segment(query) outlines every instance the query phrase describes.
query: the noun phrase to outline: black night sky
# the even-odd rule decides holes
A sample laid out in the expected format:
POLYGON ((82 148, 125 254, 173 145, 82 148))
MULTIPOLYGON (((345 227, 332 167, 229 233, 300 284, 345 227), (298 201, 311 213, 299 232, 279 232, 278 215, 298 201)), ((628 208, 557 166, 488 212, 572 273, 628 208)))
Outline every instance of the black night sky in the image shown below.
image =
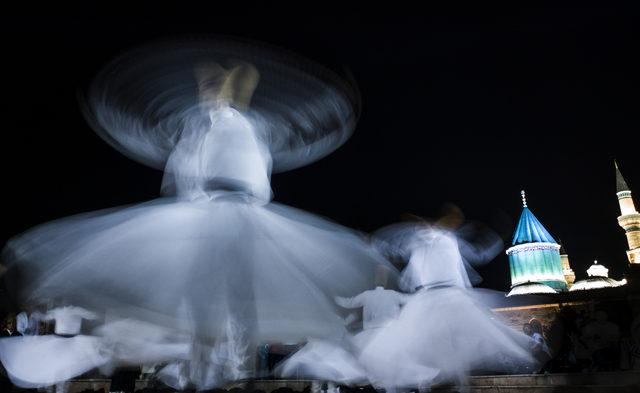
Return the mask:
MULTIPOLYGON (((520 190, 525 188, 530 208, 556 239, 561 238, 579 279, 594 259, 610 268, 610 276, 620 279, 626 267, 626 239, 616 220, 618 215, 613 158, 617 159, 637 202, 640 191, 640 145, 635 140, 640 131, 638 73, 640 69, 638 12, 627 9, 558 9, 414 11, 366 17, 357 12, 305 9, 282 11, 245 4, 234 11, 183 5, 161 10, 116 8, 88 10, 2 12, 2 148, 3 187, 2 242, 36 224, 73 214, 157 198, 162 174, 126 158, 102 141, 85 122, 80 112, 77 95, 110 58, 136 45, 165 37, 206 34, 236 35, 262 41, 296 52, 354 78, 362 94, 362 114, 353 137, 336 152, 308 167, 273 176, 274 200, 326 216, 349 227, 368 232, 399 220, 402 213, 409 212, 428 217, 435 216, 444 202, 458 203, 468 217, 485 222, 510 238, 521 211, 520 190)), ((509 285, 507 258, 503 254, 482 271, 485 286, 505 290, 509 285)))

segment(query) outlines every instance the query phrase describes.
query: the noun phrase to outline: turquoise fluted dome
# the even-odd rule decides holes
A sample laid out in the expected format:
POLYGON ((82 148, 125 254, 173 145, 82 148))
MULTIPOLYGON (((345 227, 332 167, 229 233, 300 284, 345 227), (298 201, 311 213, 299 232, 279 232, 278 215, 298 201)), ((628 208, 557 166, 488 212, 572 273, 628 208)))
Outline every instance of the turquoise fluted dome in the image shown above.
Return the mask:
POLYGON ((556 243, 555 239, 550 234, 533 214, 528 207, 524 207, 513 238, 512 245, 515 245, 527 243, 556 243))
POLYGON ((513 237, 512 246, 506 252, 509 259, 512 288, 527 283, 537 283, 546 285, 557 291, 563 291, 567 289, 567 285, 564 275, 559 252, 560 246, 551 235, 529 209, 523 199, 524 205, 523 210, 513 237))

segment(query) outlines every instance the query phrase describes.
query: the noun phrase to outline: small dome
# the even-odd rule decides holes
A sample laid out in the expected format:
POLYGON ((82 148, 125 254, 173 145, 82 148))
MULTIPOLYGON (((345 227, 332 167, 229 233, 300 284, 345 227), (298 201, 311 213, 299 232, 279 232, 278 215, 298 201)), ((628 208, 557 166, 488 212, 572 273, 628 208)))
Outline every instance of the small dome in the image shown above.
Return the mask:
POLYGON ((588 270, 587 268, 587 273, 589 277, 603 277, 607 278, 608 276, 608 269, 603 265, 599 265, 597 261, 598 260, 595 260, 593 266, 592 264, 588 270))
POLYGON ((575 282, 568 291, 588 290, 595 289, 617 287, 625 284, 627 282, 625 280, 619 281, 606 277, 600 276, 591 276, 589 278, 575 282))
POLYGON ((556 290, 544 284, 536 282, 526 282, 526 283, 515 285, 506 296, 508 297, 518 295, 546 294, 557 294, 556 290))

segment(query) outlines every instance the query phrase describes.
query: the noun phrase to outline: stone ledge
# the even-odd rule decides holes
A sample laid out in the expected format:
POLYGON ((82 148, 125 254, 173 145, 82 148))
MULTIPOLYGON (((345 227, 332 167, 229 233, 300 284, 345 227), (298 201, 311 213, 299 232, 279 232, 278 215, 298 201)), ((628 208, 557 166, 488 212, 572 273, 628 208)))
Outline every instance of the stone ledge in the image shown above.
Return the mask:
MULTIPOLYGON (((471 377, 469 387, 470 392, 477 393, 498 393, 525 392, 532 393, 589 392, 636 393, 640 392, 640 371, 625 371, 621 372, 582 373, 568 374, 512 375, 481 376, 471 377)), ((236 388, 252 390, 260 390, 270 393, 280 388, 288 388, 299 392, 310 386, 311 380, 255 380, 251 381, 241 381, 227 385, 225 389, 229 390, 236 388)), ((106 393, 110 384, 110 379, 79 379, 70 381, 68 393, 78 393, 86 389, 97 390, 104 388, 106 393)), ((431 392, 455 392, 455 388, 448 386, 434 387, 431 392)), ((149 386, 149 379, 136 380, 136 389, 140 390, 149 386)))

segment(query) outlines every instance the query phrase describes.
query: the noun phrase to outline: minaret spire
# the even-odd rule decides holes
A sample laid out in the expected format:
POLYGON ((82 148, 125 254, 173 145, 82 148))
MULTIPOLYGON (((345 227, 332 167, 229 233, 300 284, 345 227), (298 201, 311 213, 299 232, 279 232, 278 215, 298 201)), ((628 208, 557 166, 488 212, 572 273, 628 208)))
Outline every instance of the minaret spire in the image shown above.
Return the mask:
POLYGON ((629 247, 627 253, 630 264, 640 264, 640 213, 637 211, 633 201, 631 192, 620 171, 617 163, 614 159, 614 163, 616 170, 616 183, 617 195, 620 208, 621 214, 618 218, 618 223, 625 231, 629 247))
POLYGON ((630 189, 621 173, 620 169, 619 169, 617 161, 614 158, 614 163, 616 171, 616 192, 618 192, 629 191, 630 189))

